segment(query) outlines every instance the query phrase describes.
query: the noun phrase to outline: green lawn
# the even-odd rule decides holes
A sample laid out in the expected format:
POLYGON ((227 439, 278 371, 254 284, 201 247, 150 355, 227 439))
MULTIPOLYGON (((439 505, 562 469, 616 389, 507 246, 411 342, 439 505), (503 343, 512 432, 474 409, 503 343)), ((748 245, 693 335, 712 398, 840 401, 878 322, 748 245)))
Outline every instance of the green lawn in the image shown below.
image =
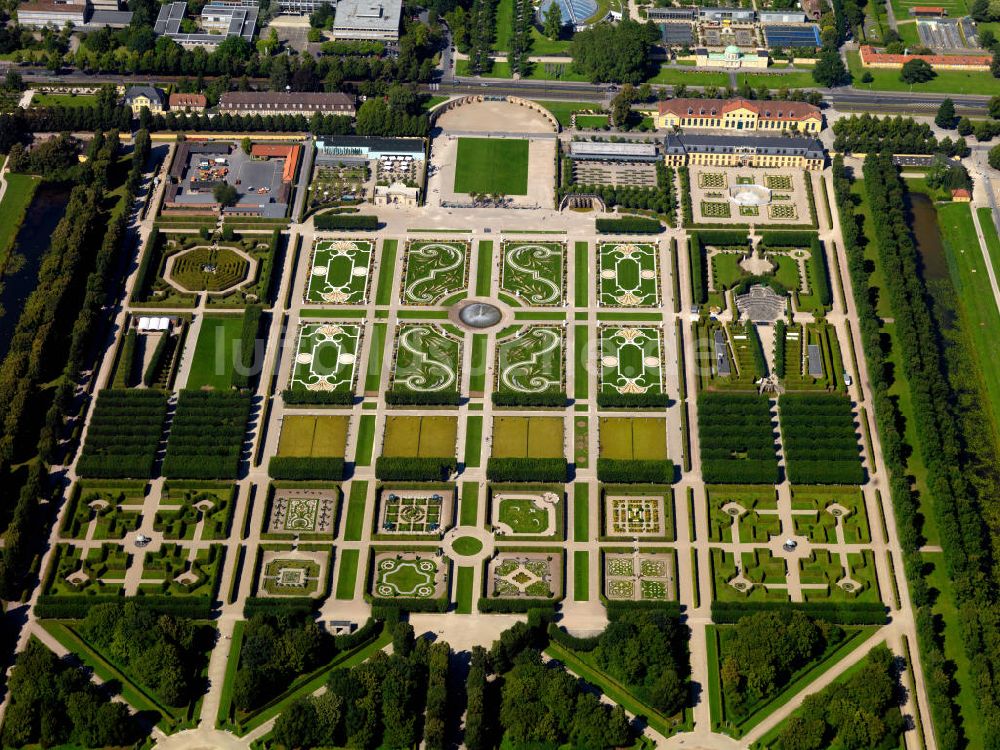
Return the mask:
POLYGON ((379 322, 372 326, 372 337, 365 381, 365 392, 378 392, 380 389, 384 352, 388 328, 387 324, 379 322))
MULTIPOLYGON (((973 341, 972 352, 979 362, 993 414, 994 423, 1000 423, 1000 359, 995 355, 997 338, 1000 334, 1000 313, 990 285, 987 268, 973 224, 970 205, 965 202, 937 206, 938 221, 948 261, 951 276, 966 322, 965 326, 973 341)), ((992 224, 983 226, 984 235, 991 236, 994 246, 991 252, 998 252, 999 241, 992 224)))
POLYGON ((476 294, 479 296, 489 296, 491 287, 493 241, 480 241, 478 248, 476 288, 476 294))
POLYGON ((911 91, 915 93, 957 93, 987 95, 1000 95, 1000 80, 991 77, 988 72, 976 71, 938 71, 935 78, 925 83, 909 85, 900 80, 900 71, 888 69, 864 68, 861 64, 858 52, 847 52, 848 65, 854 79, 855 88, 864 89, 895 91, 911 91), (864 84, 859 81, 865 71, 870 72, 874 79, 872 84, 864 84))
POLYGON ((600 422, 600 453, 602 458, 622 460, 664 460, 668 459, 665 430, 665 420, 657 418, 601 417, 600 422))
POLYGON ((472 611, 472 601, 473 587, 475 575, 475 568, 470 566, 460 566, 458 570, 456 582, 456 610, 458 614, 470 614, 472 611))
POLYGON ((456 538, 452 544, 452 548, 457 555, 466 556, 476 555, 483 550, 483 544, 478 538, 470 536, 456 538))
POLYGON ((755 89, 764 86, 773 90, 784 88, 812 88, 818 86, 810 71, 802 71, 800 72, 776 73, 763 73, 741 74, 738 78, 740 85, 745 82, 755 89))
POLYGON ((487 336, 484 334, 474 334, 472 340, 470 384, 469 387, 472 392, 481 393, 485 391, 487 363, 487 336))
POLYGON ((373 452, 375 425, 375 416, 370 414, 361 416, 358 431, 358 436, 355 463, 359 466, 369 466, 371 463, 373 452))
POLYGON ((493 458, 564 458, 563 436, 564 424, 562 417, 528 417, 496 416, 493 423, 493 458))
POLYGON ((585 542, 589 540, 589 484, 583 483, 576 483, 574 486, 574 493, 573 497, 574 503, 574 542, 585 542))
POLYGON ((602 105, 591 102, 573 102, 551 101, 537 101, 536 103, 540 104, 551 112, 562 126, 566 127, 570 126, 572 119, 572 114, 578 111, 594 109, 602 105))
POLYGON ((478 515, 478 499, 479 485, 475 482, 463 482, 462 488, 459 524, 463 526, 471 526, 476 524, 478 515))
POLYGON ((589 326, 579 325, 574 328, 575 347, 576 351, 574 398, 578 400, 588 398, 589 390, 587 360, 586 355, 590 347, 589 326))
POLYGON ((520 139, 460 138, 458 144, 455 184, 453 189, 458 193, 499 193, 507 195, 526 195, 527 188, 529 141, 520 139))
POLYGON ((574 551, 574 580, 573 597, 575 601, 589 601, 589 552, 585 550, 581 551, 574 551))
POLYGON ((337 599, 346 600, 350 600, 354 598, 354 594, 360 553, 357 549, 347 549, 340 552, 340 565, 335 595, 337 599))
POLYGON ((709 86, 724 87, 729 85, 728 73, 698 70, 690 71, 674 68, 662 67, 658 74, 649 79, 649 83, 660 84, 698 86, 709 86))
POLYGON ((397 240, 384 240, 383 244, 376 300, 377 305, 389 305, 393 295, 393 279, 396 268, 395 260, 397 251, 397 240))
POLYGON ((575 242, 575 267, 576 271, 575 282, 575 304, 579 307, 584 307, 588 305, 589 275, 587 272, 588 266, 588 255, 589 243, 582 241, 575 242))
POLYGON ((481 463, 483 419, 482 415, 471 415, 467 417, 466 434, 465 463, 467 468, 474 468, 479 467, 481 463))
POLYGON ((95 96, 89 95, 51 94, 35 93, 32 98, 31 105, 37 107, 54 107, 58 106, 70 108, 82 108, 95 106, 97 100, 95 96))
MULTIPOLYGON (((555 80, 584 82, 588 79, 582 74, 574 72, 568 61, 567 63, 532 63, 528 75, 522 75, 522 79, 539 80, 555 80)), ((501 60, 495 60, 490 72, 484 74, 482 78, 503 79, 512 79, 512 73, 508 62, 501 60)), ((468 60, 457 60, 456 67, 456 74, 460 76, 466 76, 470 75, 468 60)))
POLYGON ((31 175, 12 174, 8 173, 5 178, 7 187, 0 205, 0 271, 6 266, 9 255, 12 249, 25 214, 33 198, 36 189, 40 181, 39 177, 31 175))
POLYGON ((224 390, 231 388, 234 365, 234 344, 240 340, 243 324, 243 315, 212 316, 206 315, 203 320, 200 332, 197 340, 186 388, 191 389, 210 388, 224 390))
POLYGON ((360 541, 362 534, 368 485, 368 481, 356 481, 352 484, 349 498, 344 537, 345 541, 360 541))
POLYGON ((217 718, 217 727, 221 726, 223 722, 228 722, 230 716, 233 686, 239 663, 239 655, 242 645, 244 630, 246 622, 241 620, 234 623, 233 633, 231 637, 230 656, 227 662, 217 718))

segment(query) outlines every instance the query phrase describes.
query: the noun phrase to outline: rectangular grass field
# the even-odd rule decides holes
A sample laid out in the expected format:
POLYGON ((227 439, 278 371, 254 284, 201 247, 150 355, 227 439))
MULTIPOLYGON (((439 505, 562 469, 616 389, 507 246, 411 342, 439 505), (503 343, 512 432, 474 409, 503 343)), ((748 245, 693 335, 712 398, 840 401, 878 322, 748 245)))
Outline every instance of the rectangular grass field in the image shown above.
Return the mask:
POLYGON ((0 205, 0 268, 6 265, 7 260, 26 212, 32 200, 40 180, 38 176, 13 174, 8 173, 5 178, 7 183, 7 187, 0 205))
POLYGON ((231 388, 234 365, 234 345, 241 337, 243 322, 243 315, 227 315, 211 316, 205 315, 195 346, 195 350, 186 388, 191 389, 213 388, 219 390, 225 390, 231 388))
POLYGON ((520 139, 459 138, 454 189, 458 193, 499 193, 507 195, 525 195, 527 191, 529 141, 520 139))
POLYGON ((564 458, 564 443, 563 439, 564 421, 558 417, 495 417, 493 429, 493 458, 564 458))
POLYGON ((622 460, 664 460, 668 459, 664 419, 655 418, 602 417, 600 421, 600 454, 602 458, 622 460))
POLYGON ((345 451, 349 418, 345 416, 309 416, 296 415, 285 417, 282 423, 278 449, 278 456, 305 457, 343 457, 345 451))
POLYGON ((397 457, 426 457, 445 458, 454 456, 457 436, 457 417, 447 417, 391 416, 386 419, 383 455, 397 457))

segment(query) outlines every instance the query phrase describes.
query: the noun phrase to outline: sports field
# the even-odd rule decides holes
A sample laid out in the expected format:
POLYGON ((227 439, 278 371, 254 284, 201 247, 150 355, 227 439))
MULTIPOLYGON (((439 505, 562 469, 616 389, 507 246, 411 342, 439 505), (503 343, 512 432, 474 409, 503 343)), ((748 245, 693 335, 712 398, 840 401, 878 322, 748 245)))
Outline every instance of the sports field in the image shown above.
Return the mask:
POLYGON ((510 196, 527 194, 529 141, 520 139, 459 138, 454 189, 455 193, 497 193, 510 196))

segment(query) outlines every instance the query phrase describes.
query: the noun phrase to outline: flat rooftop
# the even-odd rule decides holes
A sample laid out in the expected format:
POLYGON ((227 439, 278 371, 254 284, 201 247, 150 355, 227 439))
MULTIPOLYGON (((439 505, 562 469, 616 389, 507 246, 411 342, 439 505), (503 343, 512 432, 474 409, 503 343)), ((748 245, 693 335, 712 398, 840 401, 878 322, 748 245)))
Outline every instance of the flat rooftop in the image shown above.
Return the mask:
POLYGON ((388 33, 398 33, 400 22, 402 6, 402 0, 342 0, 337 4, 334 25, 334 33, 338 30, 347 31, 376 31, 388 33))

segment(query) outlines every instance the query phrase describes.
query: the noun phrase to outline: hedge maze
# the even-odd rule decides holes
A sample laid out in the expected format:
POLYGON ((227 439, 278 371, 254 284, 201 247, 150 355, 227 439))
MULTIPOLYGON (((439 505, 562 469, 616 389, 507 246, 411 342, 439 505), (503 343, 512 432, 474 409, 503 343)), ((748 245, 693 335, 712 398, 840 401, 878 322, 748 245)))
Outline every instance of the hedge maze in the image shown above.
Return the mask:
POLYGON ((531 306, 548 306, 560 304, 564 300, 566 247, 561 243, 532 243, 508 242, 503 245, 503 260, 501 266, 500 287, 531 306))
POLYGON ((449 294, 467 288, 467 268, 469 257, 469 242, 411 241, 408 245, 405 256, 401 300, 404 305, 434 305, 449 294))
POLYGON ((237 477, 245 438, 251 403, 250 396, 233 392, 182 390, 179 396, 163 466, 163 474, 170 478, 203 479, 233 479, 237 477))
POLYGON ((848 398, 833 394, 783 394, 778 403, 783 447, 789 479, 795 484, 830 484, 861 485, 866 478, 860 458, 860 450, 852 403, 848 398))
POLYGON ((317 240, 314 246, 305 297, 307 303, 326 304, 358 305, 367 303, 370 289, 370 278, 374 255, 374 242, 370 240, 317 240))
POLYGON ((760 484, 775 484, 780 481, 775 445, 775 436, 770 403, 766 397, 748 394, 725 394, 703 393, 698 396, 698 424, 703 478, 707 483, 730 484, 737 483, 760 484))
POLYGON ((170 274, 172 280, 186 290, 217 292, 236 286, 247 279, 250 264, 245 257, 229 248, 200 246, 179 254, 173 264, 170 274))
POLYGON ((86 477, 119 478, 149 478, 153 476, 155 460, 162 437, 167 409, 167 393, 156 390, 109 390, 100 391, 88 428, 86 439, 77 468, 78 474, 86 477))

